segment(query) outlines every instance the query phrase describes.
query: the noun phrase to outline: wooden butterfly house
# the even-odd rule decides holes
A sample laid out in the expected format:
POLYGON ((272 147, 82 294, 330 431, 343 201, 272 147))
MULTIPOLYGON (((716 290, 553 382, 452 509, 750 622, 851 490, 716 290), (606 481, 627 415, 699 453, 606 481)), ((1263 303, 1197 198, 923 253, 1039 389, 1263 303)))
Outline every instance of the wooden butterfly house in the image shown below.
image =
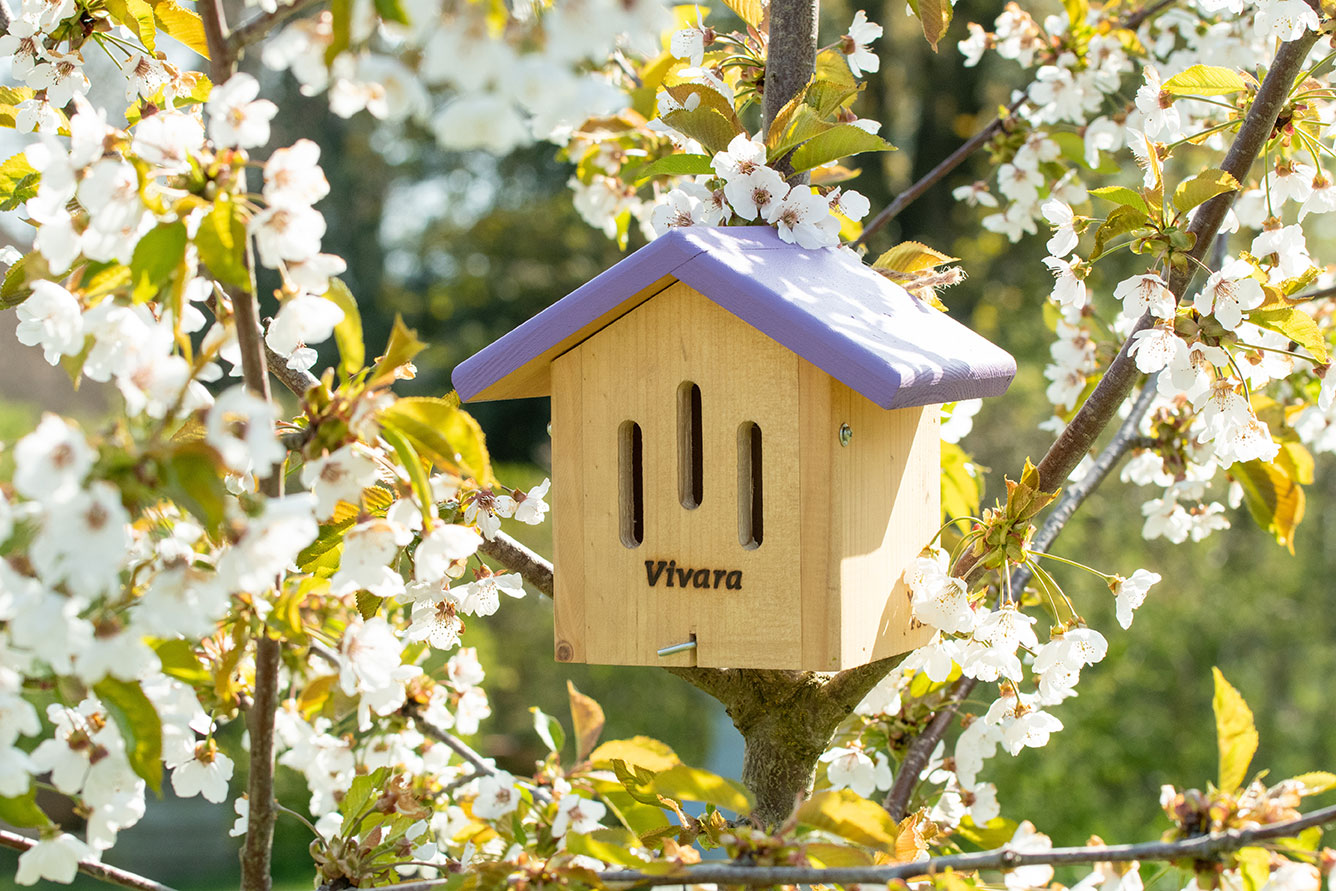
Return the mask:
POLYGON ((464 401, 551 396, 556 658, 562 662, 838 670, 913 649, 931 632, 913 621, 903 572, 940 526, 939 404, 1002 394, 1016 371, 1013 357, 837 248, 810 250, 783 242, 770 227, 672 229, 460 365, 452 378, 464 401))

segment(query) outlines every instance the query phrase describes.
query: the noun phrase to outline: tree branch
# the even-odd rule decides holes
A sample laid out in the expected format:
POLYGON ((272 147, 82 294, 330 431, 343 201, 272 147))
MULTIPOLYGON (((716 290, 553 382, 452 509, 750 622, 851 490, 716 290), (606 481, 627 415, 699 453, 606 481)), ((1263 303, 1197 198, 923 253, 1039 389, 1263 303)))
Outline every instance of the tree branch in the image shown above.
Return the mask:
POLYGON ((280 5, 273 13, 265 13, 241 25, 227 39, 227 48, 237 59, 243 54, 246 48, 260 41, 273 29, 288 19, 323 3, 326 0, 296 0, 289 5, 280 5))
MULTIPOLYGON (((89 877, 111 884, 140 891, 175 891, 171 887, 131 872, 109 865, 82 859, 78 865, 78 870, 89 877)), ((21 852, 25 852, 36 845, 37 841, 16 833, 0 829, 0 846, 21 852)))
MULTIPOLYGON (((762 140, 768 132, 772 123, 788 101, 806 87, 815 70, 819 0, 771 0, 768 11, 768 39, 763 91, 762 140)), ((772 165, 787 179, 794 176, 787 154, 772 165)), ((798 181, 807 182, 805 174, 798 181)))
POLYGON ((554 596, 553 567, 550 562, 518 541, 503 533, 498 532, 492 540, 485 539, 479 548, 480 552, 496 560, 508 569, 518 573, 542 593, 550 597, 554 596))
MULTIPOLYGON (((896 196, 893 202, 876 215, 852 244, 856 247, 865 244, 868 238, 882 228, 930 188, 957 168, 971 155, 999 133, 1027 100, 1032 81, 1025 88, 1021 96, 1011 103, 1005 112, 995 117, 984 127, 925 175, 896 196)), ((1126 16, 1118 26, 1134 31, 1147 20, 1177 2, 1177 0, 1158 0, 1126 16)))

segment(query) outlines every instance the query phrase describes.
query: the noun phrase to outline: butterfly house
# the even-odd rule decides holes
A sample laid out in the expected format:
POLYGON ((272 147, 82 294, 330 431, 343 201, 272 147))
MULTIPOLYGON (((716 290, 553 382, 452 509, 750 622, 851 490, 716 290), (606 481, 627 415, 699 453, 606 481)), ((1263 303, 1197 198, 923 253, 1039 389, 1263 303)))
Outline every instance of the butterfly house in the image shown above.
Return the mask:
POLYGON ((940 527, 939 404, 1003 393, 1016 371, 1012 356, 867 267, 852 253, 837 248, 805 249, 783 242, 771 227, 672 229, 460 365, 452 378, 465 401, 551 396, 556 659, 564 662, 838 670, 906 651, 926 642, 931 631, 915 622, 902 572, 940 527))

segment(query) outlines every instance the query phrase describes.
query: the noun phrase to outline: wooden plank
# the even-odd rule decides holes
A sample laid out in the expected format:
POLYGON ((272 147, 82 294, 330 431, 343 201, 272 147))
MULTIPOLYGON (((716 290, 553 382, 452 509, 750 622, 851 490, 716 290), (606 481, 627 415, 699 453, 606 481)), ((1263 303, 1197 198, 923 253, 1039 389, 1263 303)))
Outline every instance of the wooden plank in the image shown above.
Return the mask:
POLYGON ((798 460, 798 359, 686 285, 676 284, 576 348, 582 363, 584 427, 580 474, 585 483, 585 545, 582 589, 585 601, 587 660, 597 663, 797 668, 801 660, 798 486, 793 483, 798 460), (644 542, 628 548, 620 540, 616 451, 617 429, 628 419, 641 425, 643 440, 644 542), (738 529, 738 428, 747 421, 762 429, 764 521, 762 545, 749 551, 740 544, 738 529), (694 381, 702 390, 703 497, 698 508, 683 507, 679 490, 678 387, 685 381, 694 381), (661 659, 656 650, 688 640, 696 634, 697 650, 661 659))
POLYGON ((841 591, 841 669, 904 652, 926 643, 933 631, 913 621, 908 590, 903 580, 904 569, 931 539, 940 523, 940 466, 939 409, 935 406, 884 411, 839 382, 834 385, 833 401, 836 425, 849 423, 852 435, 848 446, 836 446, 832 463, 833 533, 832 586, 841 591))
POLYGON ((840 668, 841 620, 838 575, 831 572, 832 559, 838 567, 839 551, 832 524, 832 450, 838 445, 838 425, 832 418, 831 396, 834 382, 831 377, 805 360, 800 360, 798 412, 799 446, 800 537, 802 652, 801 667, 808 670, 834 670, 840 668))
POLYGON ((552 484, 551 495, 554 548, 554 601, 555 657, 558 662, 584 662, 586 657, 584 595, 582 586, 585 545, 585 514, 584 483, 580 458, 583 452, 582 381, 582 363, 579 353, 572 353, 558 358, 551 366, 555 388, 551 406, 552 422, 552 484))

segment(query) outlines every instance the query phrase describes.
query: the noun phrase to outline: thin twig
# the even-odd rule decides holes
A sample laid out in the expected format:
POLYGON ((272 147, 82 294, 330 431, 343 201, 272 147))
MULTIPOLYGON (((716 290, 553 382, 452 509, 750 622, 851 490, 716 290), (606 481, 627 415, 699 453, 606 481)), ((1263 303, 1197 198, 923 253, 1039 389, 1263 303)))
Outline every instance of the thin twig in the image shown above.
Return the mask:
POLYGON ((280 5, 274 12, 262 14, 240 26, 227 39, 228 50, 237 57, 241 56, 247 48, 259 42, 274 28, 288 19, 315 6, 320 5, 325 0, 297 0, 288 6, 280 5))
MULTIPOLYGON (((484 760, 481 755, 465 743, 462 739, 427 720, 420 712, 413 710, 409 714, 423 734, 447 746, 467 762, 475 771, 475 775, 494 776, 500 773, 498 768, 484 760)), ((526 788, 530 788, 536 800, 545 802, 551 800, 546 790, 525 783, 526 788)), ((461 778, 466 781, 472 777, 461 778)))
MULTIPOLYGON (((1208 861, 1263 841, 1295 837, 1306 829, 1336 822, 1336 805, 1307 814, 1295 820, 1254 828, 1197 836, 1179 841, 1100 846, 1054 848, 1046 851, 1020 852, 1004 847, 988 851, 938 857, 922 861, 879 866, 823 868, 783 866, 760 866, 732 863, 706 863, 684 866, 667 873, 648 873, 635 870, 610 870, 598 874, 603 883, 640 887, 710 883, 722 885, 813 885, 882 884, 941 874, 947 871, 1010 870, 1029 865, 1074 865, 1104 863, 1208 861)), ((382 891, 432 891, 458 878, 408 882, 384 886, 382 891)))
MULTIPOLYGON (((140 891, 175 891, 171 887, 131 872, 112 866, 82 859, 78 865, 78 870, 86 875, 107 883, 140 891)), ((0 847, 5 847, 24 853, 36 845, 37 841, 10 831, 0 830, 0 847)))

